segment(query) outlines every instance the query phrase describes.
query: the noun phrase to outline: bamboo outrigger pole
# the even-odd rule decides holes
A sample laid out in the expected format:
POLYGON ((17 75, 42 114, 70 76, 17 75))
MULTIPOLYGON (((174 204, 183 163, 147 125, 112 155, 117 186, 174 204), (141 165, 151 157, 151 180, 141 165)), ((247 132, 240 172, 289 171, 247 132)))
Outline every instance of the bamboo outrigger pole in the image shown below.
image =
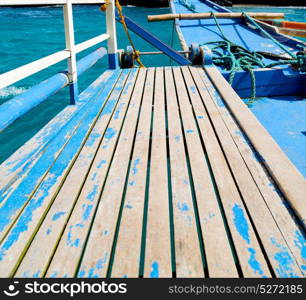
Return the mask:
MULTIPOLYGON (((212 18, 213 14, 211 13, 184 13, 182 14, 171 14, 153 15, 149 15, 148 17, 148 21, 150 22, 163 21, 179 19, 184 20, 203 19, 207 19, 212 18)), ((285 15, 283 14, 285 13, 253 13, 251 12, 246 14, 249 16, 258 19, 283 19, 285 15)), ((223 18, 227 19, 236 18, 244 18, 244 17, 243 13, 214 13, 215 18, 223 18)))

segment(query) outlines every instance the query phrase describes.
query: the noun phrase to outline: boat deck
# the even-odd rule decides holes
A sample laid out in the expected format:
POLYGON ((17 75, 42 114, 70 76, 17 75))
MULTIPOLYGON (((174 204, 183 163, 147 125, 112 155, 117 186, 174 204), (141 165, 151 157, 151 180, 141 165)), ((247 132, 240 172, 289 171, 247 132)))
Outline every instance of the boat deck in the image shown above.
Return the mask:
POLYGON ((76 105, 70 105, 0 167, 0 276, 29 277, 303 277, 306 272, 304 217, 305 211, 305 181, 276 144, 215 68, 188 67, 158 68, 107 71, 81 95, 76 105))

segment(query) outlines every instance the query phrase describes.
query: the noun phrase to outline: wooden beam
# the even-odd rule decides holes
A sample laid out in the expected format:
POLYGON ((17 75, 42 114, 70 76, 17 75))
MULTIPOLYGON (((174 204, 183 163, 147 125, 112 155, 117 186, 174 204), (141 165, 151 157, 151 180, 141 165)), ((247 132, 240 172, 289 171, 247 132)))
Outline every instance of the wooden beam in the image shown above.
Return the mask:
POLYGON ((298 37, 306 38, 306 30, 299 29, 283 28, 278 28, 278 31, 279 33, 291 36, 298 37))
MULTIPOLYGON (((149 23, 150 22, 161 21, 173 20, 178 19, 183 20, 204 19, 208 19, 213 17, 213 13, 189 13, 185 14, 171 14, 153 15, 149 15, 148 18, 149 23)), ((247 14, 247 15, 254 18, 263 19, 283 19, 285 15, 283 14, 285 13, 253 13, 251 12, 247 14)), ((214 13, 215 17, 218 18, 230 19, 233 18, 244 18, 244 17, 243 13, 214 13)))

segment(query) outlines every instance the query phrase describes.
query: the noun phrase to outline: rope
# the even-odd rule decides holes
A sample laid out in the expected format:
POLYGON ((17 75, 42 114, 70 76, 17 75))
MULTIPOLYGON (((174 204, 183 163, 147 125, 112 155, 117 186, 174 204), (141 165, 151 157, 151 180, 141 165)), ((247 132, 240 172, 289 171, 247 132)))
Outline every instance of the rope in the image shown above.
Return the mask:
POLYGON ((285 52, 290 55, 293 59, 296 59, 296 55, 289 50, 280 43, 274 38, 265 30, 252 18, 249 16, 244 12, 243 13, 244 17, 266 36, 268 38, 272 41, 280 48, 285 52))
POLYGON ((247 14, 243 13, 246 18, 255 23, 259 29, 264 31, 266 36, 274 42, 278 46, 292 57, 292 59, 281 59, 276 62, 268 64, 264 63, 264 56, 254 51, 250 51, 247 49, 234 43, 227 38, 222 29, 214 13, 215 12, 211 12, 213 18, 223 40, 224 41, 217 41, 207 42, 200 45, 211 45, 211 50, 214 55, 212 59, 215 65, 219 66, 223 66, 225 69, 230 71, 229 82, 232 86, 235 76, 236 72, 241 70, 248 71, 251 77, 251 98, 253 102, 256 97, 256 79, 254 73, 254 69, 259 68, 270 68, 282 65, 289 64, 297 64, 298 62, 295 55, 287 49, 281 44, 277 41, 268 33, 263 29, 251 18, 247 14))
POLYGON ((122 24, 129 41, 133 49, 134 55, 135 60, 136 60, 139 65, 140 69, 141 68, 145 67, 141 61, 140 58, 140 54, 138 50, 136 50, 136 48, 133 42, 126 24, 125 21, 124 14, 123 16, 122 8, 119 2, 119 0, 115 0, 115 4, 117 8, 120 19, 121 24, 122 24))

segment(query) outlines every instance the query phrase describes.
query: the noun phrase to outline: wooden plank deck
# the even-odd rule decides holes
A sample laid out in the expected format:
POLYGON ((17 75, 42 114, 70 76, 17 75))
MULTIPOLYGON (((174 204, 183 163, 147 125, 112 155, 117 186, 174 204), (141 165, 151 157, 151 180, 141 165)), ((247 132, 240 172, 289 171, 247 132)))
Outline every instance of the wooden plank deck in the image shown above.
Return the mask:
POLYGON ((62 113, 2 165, 0 171, 0 277, 262 277, 303 277, 306 273, 305 241, 306 186, 305 181, 269 135, 218 72, 214 68, 186 67, 166 67, 107 72, 84 93, 78 104, 62 113))

